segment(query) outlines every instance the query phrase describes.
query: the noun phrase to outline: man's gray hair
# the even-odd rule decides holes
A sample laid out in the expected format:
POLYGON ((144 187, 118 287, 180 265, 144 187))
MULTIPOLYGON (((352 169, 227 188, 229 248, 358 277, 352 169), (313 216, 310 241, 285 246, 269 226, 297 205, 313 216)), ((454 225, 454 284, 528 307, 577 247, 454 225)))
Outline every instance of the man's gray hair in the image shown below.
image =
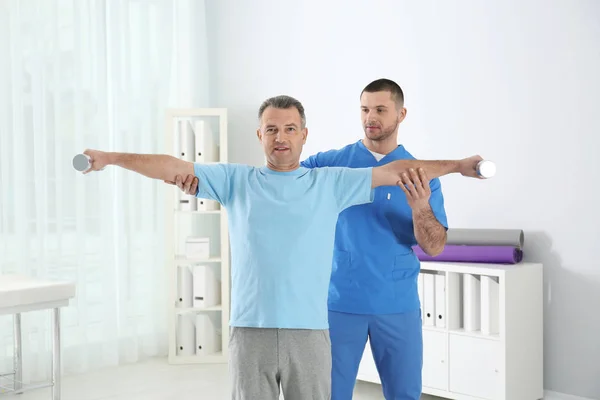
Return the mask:
POLYGON ((302 122, 302 128, 306 128, 306 118, 304 108, 301 102, 291 96, 283 95, 272 97, 264 101, 260 106, 258 114, 259 125, 263 114, 267 107, 271 107, 279 109, 287 109, 293 107, 297 109, 300 115, 302 122))

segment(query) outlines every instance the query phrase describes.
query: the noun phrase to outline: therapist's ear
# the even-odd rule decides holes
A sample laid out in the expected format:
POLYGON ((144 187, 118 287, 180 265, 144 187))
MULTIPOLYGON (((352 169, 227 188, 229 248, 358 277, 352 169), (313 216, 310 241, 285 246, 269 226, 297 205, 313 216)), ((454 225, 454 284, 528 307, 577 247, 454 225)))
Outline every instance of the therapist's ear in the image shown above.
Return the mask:
POLYGON ((403 107, 398 114, 398 116, 397 123, 401 123, 405 118, 407 113, 407 109, 403 107))

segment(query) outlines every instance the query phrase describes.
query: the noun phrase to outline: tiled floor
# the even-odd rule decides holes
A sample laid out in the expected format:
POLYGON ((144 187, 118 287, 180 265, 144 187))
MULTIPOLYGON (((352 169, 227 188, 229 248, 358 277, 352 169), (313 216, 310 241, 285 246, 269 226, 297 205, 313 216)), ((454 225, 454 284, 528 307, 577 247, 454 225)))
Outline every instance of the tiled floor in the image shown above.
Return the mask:
MULTIPOLYGON (((165 360, 159 359, 144 363, 119 367, 76 376, 68 376, 63 379, 63 395, 61 400, 229 400, 228 372, 226 365, 209 365, 175 366, 168 365, 165 360)), ((379 385, 359 382, 355 391, 354 400, 384 400, 379 385)), ((0 397, 0 399, 37 400, 50 400, 50 389, 39 389, 19 396, 0 397)), ((424 395, 423 399, 435 399, 424 395)))

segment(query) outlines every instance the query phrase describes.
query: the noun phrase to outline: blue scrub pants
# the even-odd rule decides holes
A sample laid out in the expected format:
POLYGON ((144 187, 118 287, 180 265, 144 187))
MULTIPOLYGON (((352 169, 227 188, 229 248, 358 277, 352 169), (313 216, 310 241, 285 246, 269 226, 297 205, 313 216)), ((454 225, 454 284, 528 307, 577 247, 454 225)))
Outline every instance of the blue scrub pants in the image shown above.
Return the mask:
POLYGON ((360 363, 368 337, 370 341, 373 356, 382 384, 383 393, 386 400, 420 400, 422 388, 422 371, 423 347, 421 311, 416 311, 398 314, 368 315, 345 313, 329 311, 329 322, 332 356, 332 400, 351 400, 360 363))

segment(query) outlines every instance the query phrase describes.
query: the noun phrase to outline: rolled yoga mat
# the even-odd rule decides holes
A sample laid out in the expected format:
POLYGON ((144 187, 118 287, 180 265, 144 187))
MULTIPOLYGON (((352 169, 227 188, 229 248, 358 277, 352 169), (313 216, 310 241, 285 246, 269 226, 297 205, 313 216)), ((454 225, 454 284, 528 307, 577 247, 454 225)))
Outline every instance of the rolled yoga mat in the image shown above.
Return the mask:
POLYGON ((522 261, 523 255, 522 250, 518 248, 509 246, 477 246, 455 245, 446 245, 442 253, 434 257, 428 255, 418 246, 414 246, 413 249, 420 261, 441 261, 484 263, 499 264, 515 264, 522 261))
POLYGON ((515 229, 466 229, 462 228, 456 229, 449 228, 447 232, 447 245, 454 245, 481 246, 503 246, 514 247, 519 249, 523 249, 524 239, 524 235, 523 230, 515 229))

